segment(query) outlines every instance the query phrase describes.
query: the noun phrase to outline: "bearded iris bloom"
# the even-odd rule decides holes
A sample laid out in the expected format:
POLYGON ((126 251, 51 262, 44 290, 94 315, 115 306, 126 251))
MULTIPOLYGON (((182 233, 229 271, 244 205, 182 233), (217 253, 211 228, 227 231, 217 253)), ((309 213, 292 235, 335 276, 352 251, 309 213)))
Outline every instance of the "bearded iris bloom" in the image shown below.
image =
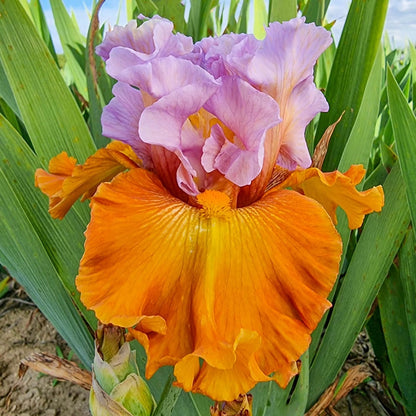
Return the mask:
POLYGON ((145 376, 150 377, 162 366, 173 365, 178 386, 187 391, 200 392, 216 400, 232 401, 262 381, 274 380, 283 388, 298 372, 297 361, 309 346, 311 333, 331 304, 327 298, 338 273, 342 244, 334 225, 338 205, 346 212, 351 229, 360 227, 366 214, 382 209, 384 195, 380 186, 360 193, 354 188, 366 174, 362 166, 353 166, 344 174, 337 172, 325 173, 312 166, 304 135, 305 127, 320 112, 329 110, 327 102, 313 82, 313 68, 318 57, 332 43, 329 32, 299 18, 283 23, 270 23, 264 41, 247 34, 231 34, 194 43, 181 33, 173 34, 172 22, 156 16, 137 27, 135 20, 110 32, 96 51, 106 62, 107 72, 117 80, 113 90, 114 96, 102 114, 103 134, 115 140, 80 164, 64 152, 50 161, 49 172, 37 170, 36 183, 50 199, 50 214, 61 219, 78 198, 91 199, 91 220, 87 228, 85 248, 76 282, 83 303, 95 312, 99 321, 124 327, 145 347, 148 358, 145 376))

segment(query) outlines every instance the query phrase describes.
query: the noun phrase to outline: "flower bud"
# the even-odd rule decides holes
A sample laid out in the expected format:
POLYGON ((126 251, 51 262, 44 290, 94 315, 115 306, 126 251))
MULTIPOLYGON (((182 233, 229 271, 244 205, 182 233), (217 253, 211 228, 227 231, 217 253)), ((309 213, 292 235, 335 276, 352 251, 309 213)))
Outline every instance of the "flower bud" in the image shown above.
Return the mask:
POLYGON ((90 394, 90 411, 93 416, 151 416, 155 403, 148 386, 140 376, 137 364, 135 351, 131 351, 129 343, 124 342, 124 329, 109 325, 98 327, 96 338, 96 350, 93 367, 93 379, 90 394))

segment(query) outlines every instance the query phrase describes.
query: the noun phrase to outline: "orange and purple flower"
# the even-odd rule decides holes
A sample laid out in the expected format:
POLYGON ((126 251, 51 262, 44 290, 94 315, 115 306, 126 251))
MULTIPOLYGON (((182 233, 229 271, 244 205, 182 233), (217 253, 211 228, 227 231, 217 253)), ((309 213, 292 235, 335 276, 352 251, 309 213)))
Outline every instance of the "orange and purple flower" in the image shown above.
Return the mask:
POLYGON ((366 173, 361 166, 353 166, 344 174, 338 172, 324 173, 312 166, 304 135, 305 127, 319 112, 328 110, 328 103, 313 82, 313 68, 319 56, 331 43, 330 33, 297 17, 289 22, 270 24, 262 41, 245 34, 208 38, 195 43, 183 34, 172 34, 173 24, 165 19, 155 16, 138 27, 134 21, 109 33, 96 52, 105 60, 108 73, 117 80, 113 90, 114 96, 102 114, 103 134, 115 140, 80 166, 64 152, 52 160, 48 172, 37 170, 36 183, 50 198, 50 214, 61 219, 77 198, 91 198, 91 220, 86 232, 85 251, 76 281, 83 303, 95 312, 100 321, 125 327, 145 347, 148 357, 146 376, 151 377, 160 366, 173 365, 177 384, 187 391, 201 392, 217 400, 230 401, 247 392, 258 382, 272 379, 284 388, 298 371, 297 361, 309 346, 311 333, 330 304, 327 298, 338 273, 342 244, 335 227, 337 205, 347 213, 350 228, 360 227, 365 214, 382 209, 383 193, 380 186, 360 193, 355 188, 366 173))

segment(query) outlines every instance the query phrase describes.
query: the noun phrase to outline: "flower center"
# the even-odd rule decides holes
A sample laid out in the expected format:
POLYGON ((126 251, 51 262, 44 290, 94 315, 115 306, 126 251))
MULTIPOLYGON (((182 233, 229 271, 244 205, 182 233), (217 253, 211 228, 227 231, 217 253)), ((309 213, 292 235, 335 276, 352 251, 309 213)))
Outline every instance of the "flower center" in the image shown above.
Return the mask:
POLYGON ((202 210, 204 214, 208 217, 230 217, 232 212, 231 207, 231 201, 229 196, 223 192, 215 190, 207 190, 199 194, 198 194, 196 198, 198 203, 202 206, 202 210))

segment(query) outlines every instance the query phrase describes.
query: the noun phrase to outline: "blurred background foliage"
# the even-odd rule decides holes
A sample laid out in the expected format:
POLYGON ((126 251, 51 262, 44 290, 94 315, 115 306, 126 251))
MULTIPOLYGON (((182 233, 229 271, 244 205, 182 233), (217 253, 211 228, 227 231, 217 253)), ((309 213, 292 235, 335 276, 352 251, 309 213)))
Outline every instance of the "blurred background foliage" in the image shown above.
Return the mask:
MULTIPOLYGON (((317 117, 307 128, 306 137, 311 153, 327 127, 344 114, 331 139, 323 170, 347 170, 350 165, 361 163, 367 168, 366 180, 359 186, 362 190, 382 183, 386 199, 383 212, 369 216, 360 230, 349 231, 345 216, 340 211, 338 229, 345 245, 340 275, 331 295, 333 306, 315 331, 310 349, 302 358, 302 370, 285 391, 273 383, 260 383, 254 390, 254 415, 302 415, 316 403, 323 392, 332 384, 361 330, 367 328, 377 358, 385 375, 386 387, 399 414, 416 415, 416 233, 412 225, 416 220, 416 127, 414 93, 416 89, 416 49, 411 43, 405 49, 392 49, 387 38, 382 39, 388 0, 352 0, 347 19, 338 45, 333 44, 320 58, 315 69, 316 83, 324 92, 330 105, 330 111, 317 117)), ((34 188, 34 170, 39 167, 47 168, 49 159, 64 150, 81 162, 109 141, 101 133, 100 117, 103 107, 111 100, 113 80, 106 74, 102 60, 94 54, 94 47, 102 41, 105 27, 99 24, 99 10, 104 1, 94 2, 87 36, 82 35, 75 19, 69 14, 61 0, 49 0, 63 50, 62 54, 56 53, 40 0, 1 0, 0 8, 0 262, 23 287, 89 369, 94 353, 92 333, 96 326, 95 317, 81 305, 74 282, 83 248, 83 233, 89 216, 87 204, 77 204, 63 221, 52 220, 47 211, 47 198, 34 188)), ((180 0, 127 0, 119 5, 126 8, 128 18, 134 18, 140 13, 148 17, 158 14, 173 21, 176 30, 193 37, 194 42, 206 36, 251 30, 258 37, 264 36, 264 25, 271 21, 283 21, 299 15, 330 30, 333 24, 324 19, 330 0, 190 0, 185 7, 180 0)), ((199 395, 185 393, 172 386, 172 368, 163 368, 148 382, 158 404, 154 415, 206 415, 210 400, 199 395)), ((145 361, 144 352, 137 343, 139 368, 143 371, 145 361)), ((0 297, 7 289, 7 273, 0 282, 0 297)))

